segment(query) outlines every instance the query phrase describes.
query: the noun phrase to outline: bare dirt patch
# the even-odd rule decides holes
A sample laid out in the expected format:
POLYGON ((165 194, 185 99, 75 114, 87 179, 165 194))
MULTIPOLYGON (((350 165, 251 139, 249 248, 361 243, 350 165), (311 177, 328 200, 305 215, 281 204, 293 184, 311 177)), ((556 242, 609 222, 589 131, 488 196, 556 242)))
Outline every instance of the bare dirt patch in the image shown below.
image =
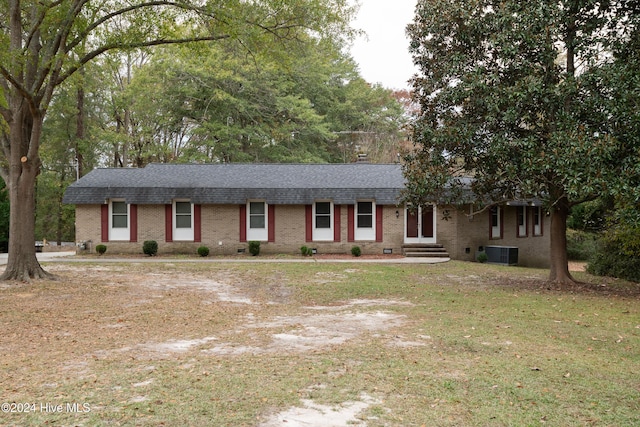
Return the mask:
POLYGON ((301 407, 294 407, 279 413, 272 416, 266 421, 260 424, 259 427, 325 427, 329 426, 334 427, 367 426, 365 422, 357 418, 359 414, 373 404, 380 402, 363 392, 358 401, 349 401, 333 406, 317 404, 313 400, 307 399, 301 399, 301 407))
POLYGON ((225 355, 238 355, 246 352, 251 354, 305 352, 320 349, 329 346, 339 345, 366 333, 381 332, 401 325, 404 316, 382 311, 368 312, 355 312, 351 310, 351 305, 347 304, 343 306, 331 307, 331 313, 307 313, 299 315, 280 316, 264 321, 255 321, 251 320, 237 329, 238 334, 244 333, 254 338, 254 342, 264 341, 265 335, 268 339, 263 345, 257 346, 236 345, 228 342, 219 344, 205 351, 212 354, 225 355))

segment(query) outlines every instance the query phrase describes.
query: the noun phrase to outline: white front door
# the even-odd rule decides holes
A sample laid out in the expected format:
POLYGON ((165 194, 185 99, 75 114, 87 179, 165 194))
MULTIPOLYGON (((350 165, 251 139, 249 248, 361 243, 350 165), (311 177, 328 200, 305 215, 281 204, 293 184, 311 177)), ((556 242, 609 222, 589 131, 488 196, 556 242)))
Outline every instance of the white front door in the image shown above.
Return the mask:
POLYGON ((436 218, 437 210, 435 205, 430 205, 417 208, 405 207, 405 230, 404 243, 436 243, 436 218))

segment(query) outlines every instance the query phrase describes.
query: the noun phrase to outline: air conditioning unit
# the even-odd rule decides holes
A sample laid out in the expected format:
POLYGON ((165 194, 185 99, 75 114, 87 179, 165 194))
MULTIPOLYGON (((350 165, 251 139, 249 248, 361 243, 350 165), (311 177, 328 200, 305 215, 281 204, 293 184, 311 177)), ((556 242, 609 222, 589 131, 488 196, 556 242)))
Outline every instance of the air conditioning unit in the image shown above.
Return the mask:
POLYGON ((485 252, 488 258, 487 262, 489 263, 505 265, 518 265, 518 247, 498 246, 485 246, 485 252))

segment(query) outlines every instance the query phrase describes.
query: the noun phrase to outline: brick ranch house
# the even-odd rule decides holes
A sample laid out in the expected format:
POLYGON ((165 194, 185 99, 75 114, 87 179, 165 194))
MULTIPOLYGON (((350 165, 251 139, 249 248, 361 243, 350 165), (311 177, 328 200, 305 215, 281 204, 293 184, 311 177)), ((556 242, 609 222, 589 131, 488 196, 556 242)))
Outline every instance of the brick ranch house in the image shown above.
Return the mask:
POLYGON ((548 235, 549 219, 540 206, 509 204, 470 217, 470 207, 424 206, 417 211, 398 204, 404 181, 400 164, 351 163, 347 164, 151 164, 143 168, 96 169, 67 188, 62 202, 76 205, 76 239, 90 249, 99 244, 106 244, 110 253, 141 253, 142 241, 157 240, 160 253, 195 253, 199 246, 208 246, 212 255, 230 255, 245 251, 249 241, 261 241, 261 253, 299 253, 303 244, 321 253, 350 253, 351 247, 360 246, 364 254, 372 254, 416 252, 416 247, 447 252, 452 259, 473 261, 479 249, 493 246, 517 248, 517 264, 542 268, 548 265, 549 240, 548 235))

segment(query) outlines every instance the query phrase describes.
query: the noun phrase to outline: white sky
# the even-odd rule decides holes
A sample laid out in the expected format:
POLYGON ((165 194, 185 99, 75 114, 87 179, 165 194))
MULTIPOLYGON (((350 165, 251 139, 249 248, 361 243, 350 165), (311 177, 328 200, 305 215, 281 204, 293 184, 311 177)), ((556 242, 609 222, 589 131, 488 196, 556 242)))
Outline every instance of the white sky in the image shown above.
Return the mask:
MULTIPOLYGON (((352 56, 359 65, 362 77, 370 83, 379 83, 388 88, 395 89, 409 88, 407 81, 416 71, 408 50, 409 41, 406 37, 405 32, 406 25, 412 22, 414 10, 417 0, 360 0, 360 10, 355 20, 352 24, 355 28, 365 31, 367 36, 356 39, 351 50, 352 56)), ((352 0, 353 4, 357 0, 352 0)))

